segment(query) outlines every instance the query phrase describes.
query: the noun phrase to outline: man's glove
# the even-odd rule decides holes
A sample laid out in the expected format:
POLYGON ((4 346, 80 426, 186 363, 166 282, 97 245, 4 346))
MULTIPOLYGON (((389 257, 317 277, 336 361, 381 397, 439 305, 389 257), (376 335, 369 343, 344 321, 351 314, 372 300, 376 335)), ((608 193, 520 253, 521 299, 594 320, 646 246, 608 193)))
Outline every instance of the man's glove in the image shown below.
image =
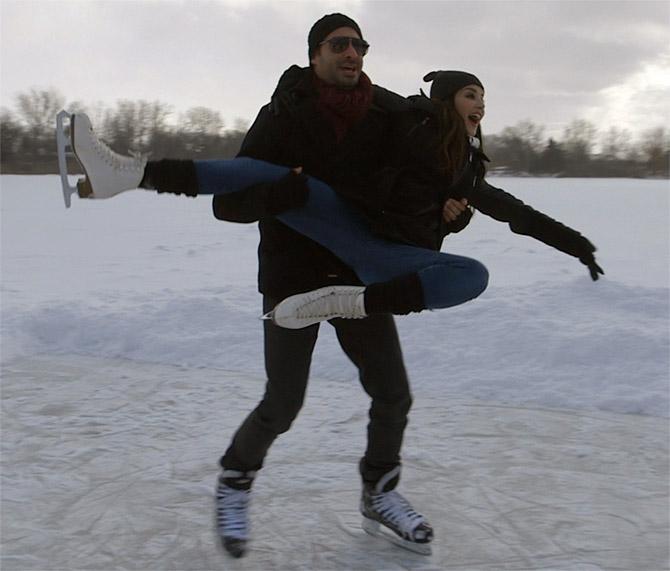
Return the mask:
POLYGON ((274 216, 290 209, 302 206, 306 203, 309 194, 308 177, 302 173, 296 173, 293 169, 283 177, 275 182, 268 184, 266 188, 267 210, 268 214, 274 216))
POLYGON ((220 220, 242 223, 248 223, 275 216, 287 210, 304 205, 307 200, 309 192, 306 175, 299 174, 291 170, 279 180, 272 182, 257 183, 241 190, 231 193, 214 196, 213 205, 214 216, 220 220))

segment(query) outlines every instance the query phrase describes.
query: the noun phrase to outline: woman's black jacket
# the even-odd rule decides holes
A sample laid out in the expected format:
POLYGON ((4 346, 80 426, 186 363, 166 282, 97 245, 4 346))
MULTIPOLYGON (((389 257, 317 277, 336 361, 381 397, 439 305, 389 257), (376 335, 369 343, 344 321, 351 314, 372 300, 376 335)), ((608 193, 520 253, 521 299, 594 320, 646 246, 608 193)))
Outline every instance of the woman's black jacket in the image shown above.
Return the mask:
POLYGON ((444 224, 441 209, 448 198, 460 199, 465 198, 471 207, 499 221, 508 223, 512 232, 530 236, 565 253, 580 259, 586 265, 594 264, 594 246, 578 232, 527 205, 512 195, 489 184, 484 178, 486 157, 478 148, 470 147, 468 163, 451 181, 439 168, 438 144, 439 124, 433 103, 423 95, 408 98, 412 107, 395 115, 392 139, 393 166, 382 170, 378 175, 376 204, 380 206, 377 212, 369 214, 376 233, 391 239, 410 243, 439 250, 444 236, 465 226, 470 221, 467 212, 451 225, 444 224))

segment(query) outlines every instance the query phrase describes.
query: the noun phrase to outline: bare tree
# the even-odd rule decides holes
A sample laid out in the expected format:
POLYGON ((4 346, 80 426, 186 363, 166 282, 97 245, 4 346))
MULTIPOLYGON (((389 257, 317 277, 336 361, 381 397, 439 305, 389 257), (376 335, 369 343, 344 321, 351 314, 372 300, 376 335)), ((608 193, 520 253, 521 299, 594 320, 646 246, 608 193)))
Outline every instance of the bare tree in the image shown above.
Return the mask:
POLYGON ((197 133, 212 136, 219 136, 224 128, 224 123, 219 112, 203 106, 189 108, 180 118, 180 130, 195 134, 197 133))
POLYGON ((184 113, 180 117, 179 129, 181 133, 180 137, 185 148, 189 153, 193 153, 198 156, 210 148, 221 135, 224 127, 224 123, 219 112, 203 106, 197 106, 189 109, 184 113))
POLYGON ((150 146, 154 137, 158 134, 168 130, 167 125, 167 120, 172 113, 171 106, 161 102, 157 101, 152 102, 140 101, 139 121, 144 124, 144 131, 145 145, 150 146))
POLYGON ((670 135, 665 127, 657 127, 646 131, 643 135, 641 147, 643 158, 647 167, 648 173, 654 176, 668 176, 670 173, 670 135))
MULTIPOLYGON (((505 167, 507 171, 574 176, 670 176, 670 130, 665 126, 647 130, 639 140, 631 142, 631 132, 614 126, 603 134, 600 142, 603 155, 592 157, 597 135, 596 127, 586 120, 575 120, 566 127, 563 140, 544 142, 544 127, 525 119, 495 135, 486 136, 486 151, 493 160, 492 167, 505 167)), ((100 102, 91 105, 78 101, 70 102, 67 108, 73 112, 86 112, 91 119, 97 134, 118 152, 139 151, 155 159, 167 157, 201 159, 234 157, 238 152, 249 125, 248 121, 236 117, 232 128, 227 129, 219 112, 205 107, 192 107, 179 116, 179 121, 175 126, 168 123, 173 108, 161 102, 121 100, 111 109, 100 102)), ((33 88, 16 96, 16 109, 0 109, 0 158, 2 173, 56 173, 57 169, 54 135, 55 117, 58 111, 65 106, 65 98, 55 90, 33 88)))
POLYGON ((34 136, 39 136, 49 133, 49 135, 53 134, 55 115, 64 107, 65 99, 57 90, 53 89, 39 90, 33 87, 29 92, 20 94, 16 97, 20 120, 27 128, 30 133, 34 136))
POLYGON ((533 151, 537 153, 542 151, 544 146, 544 136, 545 126, 535 124, 532 120, 527 119, 519 122, 511 128, 516 135, 518 137, 533 151))
POLYGON ((566 162, 567 170, 574 176, 591 176, 590 164, 592 151, 596 140, 597 130, 595 126, 587 120, 581 119, 575 119, 564 129, 564 138, 562 142, 562 147, 566 154, 566 162))
POLYGON ((582 119, 575 119, 564 129, 564 138, 562 142, 564 148, 569 155, 580 158, 586 158, 590 157, 596 138, 597 130, 595 126, 589 121, 582 119))
POLYGON ((109 144, 119 152, 136 151, 145 153, 150 149, 152 141, 157 135, 167 129, 167 119, 171 112, 169 106, 157 101, 153 102, 124 100, 119 100, 116 105, 116 109, 107 111, 103 124, 103 131, 108 140, 109 144))
POLYGON ((39 171, 45 170, 45 165, 53 161, 55 164, 55 147, 53 140, 56 113, 64 107, 65 99, 59 92, 52 88, 48 89, 31 88, 28 92, 19 94, 16 98, 18 113, 18 121, 25 129, 25 135, 22 142, 21 153, 24 157, 33 155, 33 162, 40 164, 39 171))
POLYGON ((0 111, 0 161, 2 166, 1 171, 6 173, 9 166, 21 161, 21 158, 24 134, 24 130, 9 110, 5 108, 0 111))
POLYGON ((533 172, 537 164, 538 157, 542 150, 544 127, 535 124, 529 120, 524 120, 511 127, 504 128, 500 134, 487 139, 487 144, 495 150, 494 159, 496 164, 501 163, 516 172, 533 172))
POLYGON ((538 162, 538 172, 541 173, 557 175, 564 172, 565 166, 564 153, 560 145, 553 138, 549 138, 546 146, 540 155, 538 162))
POLYGON ((238 117, 234 119, 233 131, 240 133, 246 133, 249 128, 249 121, 245 119, 238 117))
POLYGON ((602 154, 605 159, 614 160, 622 160, 626 158, 630 152, 632 137, 630 131, 613 126, 604 133, 602 139, 602 154))

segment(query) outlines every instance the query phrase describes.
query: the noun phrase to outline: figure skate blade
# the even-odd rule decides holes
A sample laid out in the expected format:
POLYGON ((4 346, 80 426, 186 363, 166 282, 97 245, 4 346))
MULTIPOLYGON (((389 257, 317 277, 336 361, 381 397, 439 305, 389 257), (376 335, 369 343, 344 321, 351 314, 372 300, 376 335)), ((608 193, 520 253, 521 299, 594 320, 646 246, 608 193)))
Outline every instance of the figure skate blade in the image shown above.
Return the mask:
POLYGON ((68 156, 76 156, 73 151, 71 135, 72 127, 72 115, 65 110, 61 110, 57 115, 56 120, 56 137, 58 157, 58 164, 61 181, 64 200, 66 208, 70 208, 72 194, 78 193, 81 198, 87 197, 85 179, 80 179, 74 186, 70 183, 67 167, 67 160, 68 156))

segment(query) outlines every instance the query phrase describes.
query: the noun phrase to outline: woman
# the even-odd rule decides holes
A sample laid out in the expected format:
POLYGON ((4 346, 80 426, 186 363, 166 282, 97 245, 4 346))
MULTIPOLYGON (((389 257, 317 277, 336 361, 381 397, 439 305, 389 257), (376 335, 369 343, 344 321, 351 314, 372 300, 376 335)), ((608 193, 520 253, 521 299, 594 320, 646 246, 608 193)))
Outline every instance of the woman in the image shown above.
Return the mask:
MULTIPOLYGON (((487 286, 489 272, 477 260, 439 252, 446 224, 459 210, 447 212, 456 199, 509 224, 514 232, 531 235, 579 259, 589 267, 594 281, 602 271, 593 258, 594 247, 584 237, 485 182, 479 123, 484 115, 483 86, 475 76, 464 72, 445 71, 429 73, 424 79, 432 82, 430 99, 422 95, 410 99, 409 108, 397 113, 393 166, 378 174, 374 201, 355 209, 326 184, 308 176, 308 195, 287 197, 287 202, 300 205, 288 210, 268 208, 280 221, 331 250, 355 271, 365 286, 332 286, 289 297, 265 317, 286 328, 300 328, 335 317, 362 318, 372 313, 406 313, 454 306, 479 296, 487 286)), ((191 196, 237 192, 261 182, 304 176, 286 168, 249 158, 207 161, 183 161, 167 160, 151 162, 116 154, 97 138, 85 114, 74 114, 71 118, 72 147, 87 176, 78 184, 80 197, 105 198, 137 187, 191 196)))
MULTIPOLYGON (((374 205, 366 209, 373 232, 393 240, 439 250, 446 232, 455 230, 449 222, 455 215, 450 204, 458 200, 500 221, 507 222, 513 232, 530 236, 579 259, 588 269, 594 282, 604 273, 594 259, 595 247, 578 232, 533 209, 503 190, 491 186, 484 178, 486 157, 483 152, 480 124, 485 112, 483 85, 475 75, 459 71, 440 71, 427 74, 423 80, 432 82, 429 99, 423 95, 409 98, 413 107, 407 112, 399 114, 393 140, 395 149, 392 168, 380 175, 381 187, 374 205)), ((281 326, 293 328, 335 317, 360 317, 362 312, 352 312, 350 298, 363 299, 367 309, 367 296, 372 288, 382 288, 382 283, 366 287, 330 287, 292 296, 279 303, 271 314, 274 321, 281 326)), ((424 297, 422 306, 410 287, 406 287, 402 299, 396 291, 396 304, 388 299, 386 305, 393 308, 392 313, 407 313, 398 309, 430 308, 448 286, 436 275, 430 276, 431 268, 423 267, 418 273, 424 297)), ((461 226, 468 223, 469 217, 461 215, 461 226)), ((417 273, 406 276, 404 286, 413 284, 407 278, 417 273)))

